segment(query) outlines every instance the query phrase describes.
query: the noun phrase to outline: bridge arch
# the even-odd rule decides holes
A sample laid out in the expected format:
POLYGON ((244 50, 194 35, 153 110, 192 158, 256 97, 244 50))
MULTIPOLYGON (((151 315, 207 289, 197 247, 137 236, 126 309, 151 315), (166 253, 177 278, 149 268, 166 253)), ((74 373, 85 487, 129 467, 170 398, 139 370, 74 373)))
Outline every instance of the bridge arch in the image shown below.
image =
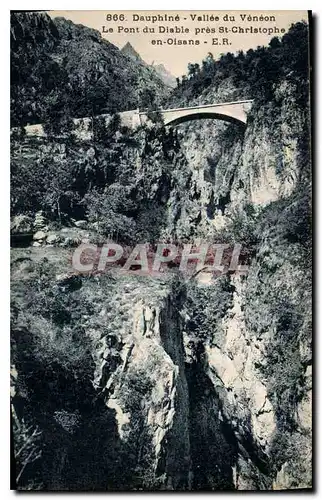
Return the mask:
POLYGON ((244 127, 247 126, 245 122, 237 118, 227 115, 214 112, 199 112, 201 113, 188 114, 182 115, 176 118, 164 119, 164 125, 167 126, 169 125, 174 126, 187 122, 196 120, 207 119, 215 119, 225 121, 231 123, 237 124, 244 127))
MULTIPOLYGON (((203 105, 168 109, 161 109, 157 112, 162 115, 165 125, 172 125, 174 126, 191 120, 210 119, 217 119, 233 123, 241 124, 245 126, 247 122, 247 114, 251 107, 253 100, 245 100, 243 101, 238 101, 203 105)), ((139 118, 141 125, 148 120, 147 113, 145 112, 139 112, 139 118)))

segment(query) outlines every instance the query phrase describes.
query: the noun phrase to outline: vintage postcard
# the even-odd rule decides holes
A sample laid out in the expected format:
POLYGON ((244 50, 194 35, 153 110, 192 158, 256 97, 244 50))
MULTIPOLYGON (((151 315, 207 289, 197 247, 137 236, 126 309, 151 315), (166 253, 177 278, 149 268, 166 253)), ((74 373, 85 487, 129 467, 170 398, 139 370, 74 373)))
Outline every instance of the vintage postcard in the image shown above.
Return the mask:
POLYGON ((287 490, 312 488, 311 217, 311 118, 310 113, 311 13, 306 11, 11 11, 11 361, 12 489, 23 490, 64 491, 186 491, 287 490))

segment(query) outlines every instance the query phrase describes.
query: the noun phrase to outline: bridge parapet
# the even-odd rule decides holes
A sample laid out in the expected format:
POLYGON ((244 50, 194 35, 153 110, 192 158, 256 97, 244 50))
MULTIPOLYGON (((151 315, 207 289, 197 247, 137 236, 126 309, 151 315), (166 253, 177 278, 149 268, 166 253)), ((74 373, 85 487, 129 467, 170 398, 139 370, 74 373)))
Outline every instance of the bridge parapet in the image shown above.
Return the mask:
MULTIPOLYGON (((239 122, 245 125, 247 121, 247 114, 251 107, 253 100, 246 100, 242 101, 196 106, 183 108, 178 108, 163 110, 159 110, 159 111, 163 117, 165 125, 169 125, 171 124, 176 125, 183 122, 198 119, 213 118, 228 121, 239 122)), ((147 121, 147 114, 144 112, 140 112, 141 123, 147 121)))

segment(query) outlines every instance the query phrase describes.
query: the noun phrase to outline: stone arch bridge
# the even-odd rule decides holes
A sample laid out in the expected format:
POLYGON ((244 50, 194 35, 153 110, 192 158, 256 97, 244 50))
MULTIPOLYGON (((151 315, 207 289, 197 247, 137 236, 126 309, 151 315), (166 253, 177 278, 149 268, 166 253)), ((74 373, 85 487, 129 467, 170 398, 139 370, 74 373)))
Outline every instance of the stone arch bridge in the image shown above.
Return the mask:
MULTIPOLYGON (((175 126, 181 123, 193 120, 206 119, 218 119, 239 124, 246 125, 247 121, 247 116, 252 104, 252 100, 241 101, 185 107, 172 109, 162 109, 153 112, 162 114, 165 126, 175 126)), ((134 129, 148 122, 148 112, 137 109, 119 113, 122 125, 134 129)), ((73 120, 76 128, 74 133, 78 137, 86 140, 91 138, 92 134, 92 118, 75 118, 73 120)), ((24 127, 27 135, 32 136, 44 137, 46 135, 42 124, 28 125, 24 127)), ((106 121, 107 125, 110 120, 112 115, 101 115, 106 121)))
MULTIPOLYGON (((253 100, 244 100, 242 101, 238 101, 225 103, 202 105, 190 107, 184 107, 172 109, 161 109, 156 112, 162 115, 165 125, 170 125, 174 126, 191 120, 208 119, 218 119, 230 122, 246 124, 247 120, 247 114, 251 107, 253 100)), ((146 111, 132 110, 134 111, 121 112, 120 115, 122 124, 134 128, 147 122, 148 118, 146 111)), ((153 112, 148 113, 152 114, 153 112)))

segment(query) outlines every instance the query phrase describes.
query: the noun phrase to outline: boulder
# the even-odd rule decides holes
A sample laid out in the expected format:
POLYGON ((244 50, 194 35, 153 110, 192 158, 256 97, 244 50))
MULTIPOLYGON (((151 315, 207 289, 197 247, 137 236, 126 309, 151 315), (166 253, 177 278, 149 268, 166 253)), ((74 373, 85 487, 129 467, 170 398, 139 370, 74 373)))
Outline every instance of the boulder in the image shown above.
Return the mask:
POLYGON ((45 239, 47 235, 46 234, 44 231, 38 231, 33 235, 33 239, 36 241, 40 241, 45 239))
POLYGON ((59 240, 59 239, 58 235, 54 234, 50 234, 52 235, 47 236, 46 242, 49 244, 53 244, 58 242, 59 240))
POLYGON ((77 228, 84 229, 86 229, 87 225, 87 221, 83 220, 77 220, 79 221, 75 221, 74 224, 77 228))

